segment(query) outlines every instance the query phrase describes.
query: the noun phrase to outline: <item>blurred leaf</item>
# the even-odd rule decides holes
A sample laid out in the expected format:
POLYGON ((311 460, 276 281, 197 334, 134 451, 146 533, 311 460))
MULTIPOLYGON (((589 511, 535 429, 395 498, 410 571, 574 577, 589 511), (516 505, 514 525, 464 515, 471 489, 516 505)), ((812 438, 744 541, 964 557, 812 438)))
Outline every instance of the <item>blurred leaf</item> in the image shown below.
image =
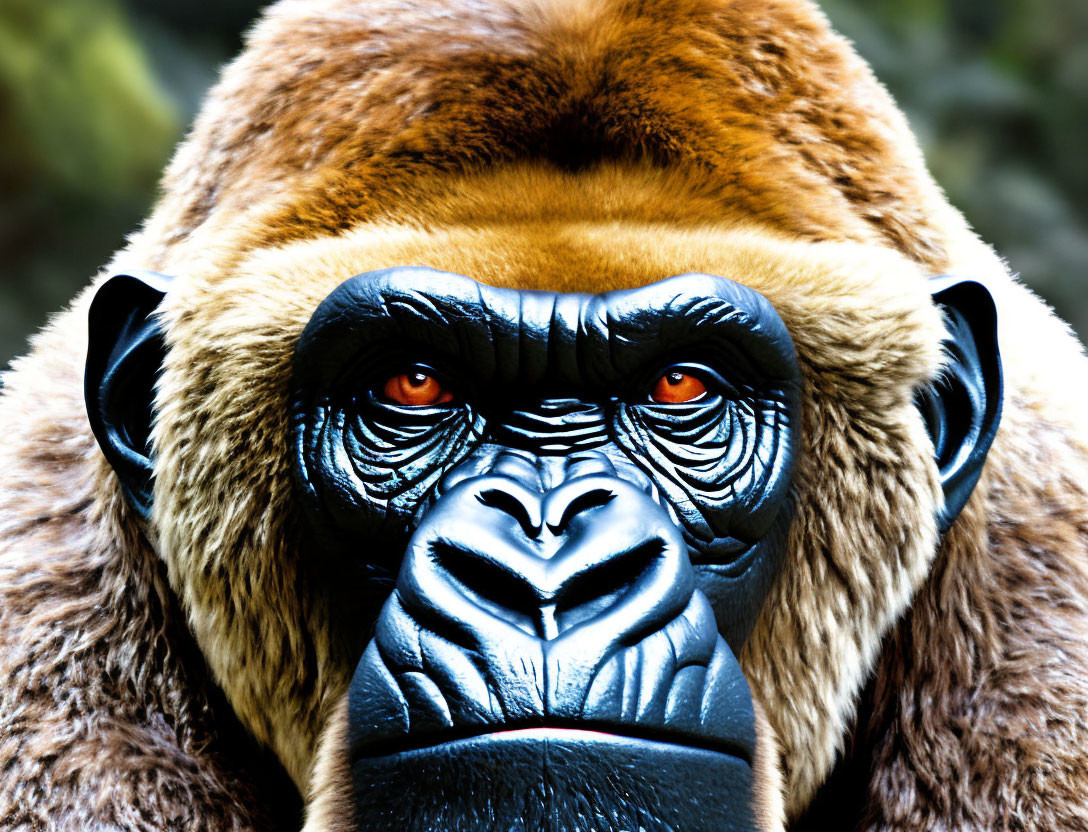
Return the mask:
POLYGON ((822 3, 833 24, 855 44, 907 113, 936 179, 980 234, 1083 335, 1088 334, 1088 153, 1083 152, 1088 136, 1088 4, 1081 0, 921 0, 826 0, 822 3))
POLYGON ((4 103, 0 132, 3 137, 2 178, 9 183, 52 188, 106 198, 120 193, 147 192, 157 178, 162 162, 177 134, 178 122, 169 99, 156 84, 140 49, 118 8, 107 0, 5 0, 0 6, 0 99, 4 103))

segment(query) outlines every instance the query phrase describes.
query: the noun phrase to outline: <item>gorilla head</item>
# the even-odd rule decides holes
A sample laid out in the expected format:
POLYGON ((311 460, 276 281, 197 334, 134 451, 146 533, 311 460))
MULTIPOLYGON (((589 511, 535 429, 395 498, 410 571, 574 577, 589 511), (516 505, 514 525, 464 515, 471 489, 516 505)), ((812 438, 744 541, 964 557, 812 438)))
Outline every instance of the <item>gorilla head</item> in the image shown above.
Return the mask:
MULTIPOLYGON (((740 830, 754 828, 752 767, 757 743, 753 698, 737 660, 784 558, 791 515, 791 479, 798 442, 802 376, 787 326, 762 294, 724 277, 688 273, 632 289, 592 295, 496 288, 433 269, 400 267, 361 274, 340 284, 319 304, 299 338, 291 372, 290 457, 305 516, 306 549, 322 560, 361 651, 346 698, 347 753, 358 829, 740 830)), ((94 304, 86 391, 95 431, 135 505, 146 513, 151 499, 150 387, 163 341, 153 310, 169 281, 120 275, 104 286, 94 304)), ((1000 414, 1000 377, 988 294, 977 284, 944 280, 932 284, 949 317, 949 370, 943 382, 919 397, 937 448, 946 490, 945 521, 957 514, 976 480, 1000 414)))
POLYGON ((315 832, 678 832, 829 829, 1085 828, 1088 824, 1088 641, 1088 445, 1084 350, 945 200, 893 100, 809 0, 281 0, 269 9, 213 93, 164 178, 161 203, 91 288, 42 332, 0 391, 0 827, 13 828, 280 830, 315 832))

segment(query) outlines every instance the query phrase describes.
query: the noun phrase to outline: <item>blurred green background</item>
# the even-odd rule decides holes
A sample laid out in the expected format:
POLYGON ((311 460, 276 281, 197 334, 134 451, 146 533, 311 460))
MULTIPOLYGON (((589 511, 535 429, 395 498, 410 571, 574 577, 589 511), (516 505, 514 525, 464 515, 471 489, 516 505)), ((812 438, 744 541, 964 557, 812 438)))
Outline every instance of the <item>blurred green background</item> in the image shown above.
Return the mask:
MULTIPOLYGON (((262 3, 237 0, 0 0, 0 367, 25 349, 25 340, 101 266, 149 210, 160 171, 223 62, 240 48, 241 36, 262 3)), ((837 28, 851 38, 906 110, 938 180, 979 231, 1083 336, 1088 337, 1088 24, 1088 0, 825 0, 823 6, 837 28)))

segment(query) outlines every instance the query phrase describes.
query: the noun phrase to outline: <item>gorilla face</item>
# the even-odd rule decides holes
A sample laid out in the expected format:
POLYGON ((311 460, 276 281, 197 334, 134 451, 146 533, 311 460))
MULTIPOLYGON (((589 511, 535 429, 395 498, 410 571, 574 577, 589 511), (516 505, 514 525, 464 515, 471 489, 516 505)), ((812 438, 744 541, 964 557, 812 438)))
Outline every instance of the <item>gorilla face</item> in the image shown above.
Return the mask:
MULTIPOLYGON (((884 374, 899 373, 897 399, 856 373, 886 319, 860 316, 849 305, 868 283, 844 281, 836 306, 824 302, 834 349, 814 344, 803 283, 752 279, 764 292, 700 272, 597 296, 501 289, 430 269, 401 268, 295 286, 304 296, 224 286, 216 325, 234 334, 242 321, 259 322, 238 349, 204 329, 187 343, 213 344, 214 372, 233 394, 208 397, 209 381, 178 348, 178 330, 201 303, 161 276, 121 274, 103 283, 91 307, 85 399, 92 426, 132 505, 168 541, 161 547, 217 679, 252 732, 281 730, 275 749, 300 784, 317 783, 308 808, 319 830, 719 830, 765 828, 769 734, 767 707, 819 715, 791 681, 850 657, 822 639, 849 607, 786 609, 782 599, 808 598, 829 534, 837 551, 901 539, 894 525, 869 527, 872 501, 928 499, 938 474, 944 504, 924 503, 947 529, 976 481, 1000 415, 1001 378, 992 301, 982 285, 948 278, 930 279, 931 296, 945 317, 945 373, 931 384, 894 362, 919 351, 895 328, 878 354, 884 374), (848 439, 927 425, 934 444, 915 455, 903 444, 857 468, 842 494, 847 453, 811 425, 821 406, 821 424, 848 439), (767 619, 800 623, 808 641, 784 640, 767 619), (259 507, 277 521, 256 532, 238 506, 259 507), (816 396, 829 373, 850 391, 829 402, 816 396), (283 741, 290 731, 322 744, 314 763, 307 746, 283 741), (156 378, 191 381, 180 398, 156 378), (292 637, 312 652, 292 653, 292 637), (745 646, 744 674, 734 657, 745 646)), ((791 766, 804 761, 797 736, 778 735, 791 766)), ((939 337, 939 315, 929 308, 916 332, 939 337)), ((721 270, 741 278, 752 257, 721 270)))
POLYGON ((790 336, 771 305, 759 293, 723 278, 690 274, 629 291, 587 295, 495 289, 457 275, 409 267, 364 274, 342 283, 317 309, 297 346, 293 423, 296 470, 315 540, 358 581, 363 595, 387 595, 349 690, 350 756, 359 829, 751 829, 751 767, 755 742, 752 698, 734 655, 750 631, 782 558, 798 421, 800 377, 790 336))

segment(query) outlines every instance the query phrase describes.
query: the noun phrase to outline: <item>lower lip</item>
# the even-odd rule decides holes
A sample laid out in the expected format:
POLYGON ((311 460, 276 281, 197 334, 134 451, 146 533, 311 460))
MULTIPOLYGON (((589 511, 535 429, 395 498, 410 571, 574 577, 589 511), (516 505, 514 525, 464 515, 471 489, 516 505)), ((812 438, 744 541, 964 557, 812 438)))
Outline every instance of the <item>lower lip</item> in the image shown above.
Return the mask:
MULTIPOLYGON (((357 815, 370 832, 415 829, 410 820, 420 801, 439 807, 450 829, 461 829, 465 818, 479 818, 481 810, 518 816, 530 798, 543 819, 535 829, 613 828, 603 822, 584 826, 547 822, 548 817, 563 818, 571 805, 607 812, 613 802, 624 810, 641 806, 654 818, 648 829, 678 829, 687 832, 731 832, 752 829, 752 771, 747 762, 729 753, 670 742, 578 729, 540 727, 493 732, 384 755, 357 758, 353 767, 357 815)), ((491 826, 467 827, 491 830, 491 826)))

